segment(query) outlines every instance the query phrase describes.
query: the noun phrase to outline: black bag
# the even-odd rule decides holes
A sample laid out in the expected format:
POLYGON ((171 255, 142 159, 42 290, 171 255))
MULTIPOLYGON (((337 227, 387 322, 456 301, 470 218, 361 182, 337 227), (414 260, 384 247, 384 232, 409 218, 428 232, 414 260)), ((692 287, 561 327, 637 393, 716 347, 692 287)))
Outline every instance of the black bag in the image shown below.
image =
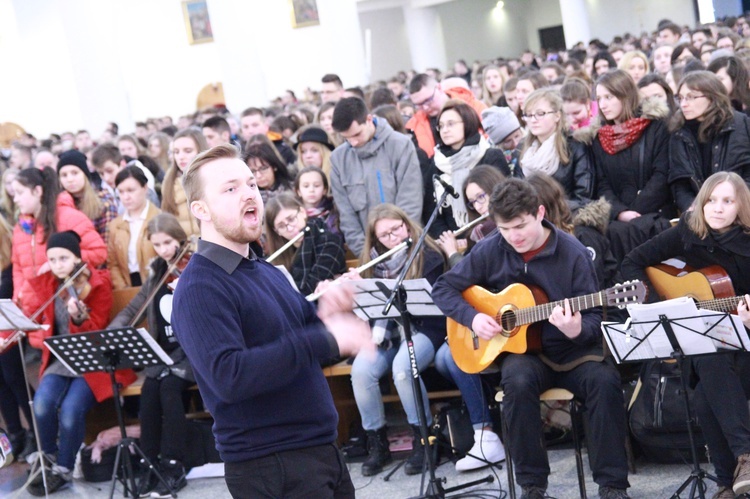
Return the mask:
MULTIPOLYGON (((640 379, 641 385, 632 402, 629 413, 629 426, 634 439, 646 458, 656 463, 681 463, 691 461, 690 445, 681 380, 682 373, 677 363, 657 361, 650 361, 645 363, 641 371, 640 379)), ((694 419, 693 432, 699 459, 703 462, 707 461, 704 439, 691 404, 694 419)), ((688 387, 688 396, 692 405, 693 390, 688 387)))
POLYGON ((459 405, 453 404, 446 404, 441 407, 435 417, 433 428, 433 433, 442 445, 439 446, 441 450, 446 450, 444 454, 452 460, 463 458, 467 452, 471 449, 474 443, 474 430, 469 417, 468 411, 463 403, 459 405))
POLYGON ((186 440, 188 443, 184 463, 185 468, 191 468, 201 466, 208 463, 215 463, 222 462, 219 454, 215 446, 215 441, 212 429, 213 420, 189 420, 187 425, 188 429, 188 434, 186 440))
MULTIPOLYGON (((117 450, 117 445, 116 446, 103 450, 101 454, 101 459, 99 463, 95 463, 91 462, 92 450, 89 446, 81 450, 81 468, 84 478, 88 482, 98 482, 111 481, 113 473, 117 450)), ((132 461, 138 463, 134 455, 132 461)), ((118 471, 118 476, 121 474, 118 471)))

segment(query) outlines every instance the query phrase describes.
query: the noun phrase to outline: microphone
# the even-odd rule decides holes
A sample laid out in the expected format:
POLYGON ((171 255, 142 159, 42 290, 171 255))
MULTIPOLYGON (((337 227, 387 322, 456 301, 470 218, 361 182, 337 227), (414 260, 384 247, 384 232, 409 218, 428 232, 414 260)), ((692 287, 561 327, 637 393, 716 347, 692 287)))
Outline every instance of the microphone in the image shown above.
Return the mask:
POLYGON ((440 177, 439 175, 435 174, 433 177, 433 181, 438 181, 442 185, 446 192, 454 198, 458 199, 459 195, 455 188, 440 177))

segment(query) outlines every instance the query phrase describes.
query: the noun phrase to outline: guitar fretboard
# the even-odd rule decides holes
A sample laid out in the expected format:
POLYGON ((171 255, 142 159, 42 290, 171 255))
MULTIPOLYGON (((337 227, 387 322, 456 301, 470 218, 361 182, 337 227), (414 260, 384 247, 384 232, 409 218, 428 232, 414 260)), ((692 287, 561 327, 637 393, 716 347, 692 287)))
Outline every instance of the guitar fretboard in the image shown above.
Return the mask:
POLYGON ((731 297, 722 298, 698 301, 697 305, 699 308, 721 312, 725 312, 735 310, 738 304, 743 298, 739 296, 735 296, 731 297))
MULTIPOLYGON (((515 311, 515 326, 524 325, 547 320, 556 306, 564 307, 564 299, 559 301, 551 302, 521 309, 515 311)), ((599 292, 573 298, 569 299, 571 309, 573 313, 583 310, 600 306, 604 303, 606 291, 599 291, 599 292)), ((502 315, 495 319, 501 324, 502 315)))

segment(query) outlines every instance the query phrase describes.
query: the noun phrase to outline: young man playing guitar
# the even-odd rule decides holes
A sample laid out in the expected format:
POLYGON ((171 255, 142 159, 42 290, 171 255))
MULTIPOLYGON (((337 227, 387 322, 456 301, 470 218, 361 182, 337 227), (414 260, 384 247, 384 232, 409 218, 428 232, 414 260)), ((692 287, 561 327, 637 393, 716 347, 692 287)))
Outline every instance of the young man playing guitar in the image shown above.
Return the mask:
POLYGON ((626 428, 625 410, 619 375, 613 365, 602 356, 601 311, 596 308, 574 313, 569 299, 598 291, 595 272, 587 250, 573 237, 560 231, 544 219, 544 210, 533 187, 524 180, 509 178, 496 187, 490 200, 490 212, 498 227, 498 233, 481 241, 458 265, 439 278, 433 289, 433 299, 448 317, 472 329, 479 338, 489 340, 505 331, 494 317, 479 312, 462 297, 462 293, 473 285, 499 290, 515 283, 540 288, 551 301, 564 300, 564 306, 555 306, 549 318, 541 323, 541 353, 508 353, 500 357, 504 395, 503 414, 510 430, 507 442, 516 464, 516 479, 523 489, 522 499, 544 498, 550 470, 543 437, 539 395, 551 387, 566 388, 583 401, 589 417, 590 427, 589 448, 594 480, 599 486, 599 495, 603 498, 627 498, 628 472, 625 448, 626 428))

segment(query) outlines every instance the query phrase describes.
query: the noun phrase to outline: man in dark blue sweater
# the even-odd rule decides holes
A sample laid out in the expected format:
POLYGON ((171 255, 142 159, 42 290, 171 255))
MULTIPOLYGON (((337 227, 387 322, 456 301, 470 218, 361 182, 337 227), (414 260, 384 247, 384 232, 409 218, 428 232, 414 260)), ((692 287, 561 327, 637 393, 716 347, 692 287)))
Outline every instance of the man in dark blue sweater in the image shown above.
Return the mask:
POLYGON ((539 395, 553 386, 567 389, 583 400, 589 416, 590 433, 588 441, 594 480, 599 486, 599 497, 614 499, 627 498, 628 472, 625 448, 626 425, 624 403, 618 372, 611 363, 602 359, 601 310, 595 309, 572 313, 568 299, 596 292, 597 284, 593 265, 585 247, 573 237, 560 231, 544 219, 545 210, 532 186, 524 180, 510 178, 500 183, 491 196, 490 212, 498 227, 498 233, 483 240, 457 265, 437 280, 431 297, 447 316, 472 329, 479 337, 488 340, 502 332, 502 328, 492 316, 478 312, 460 294, 474 284, 492 290, 502 290, 515 283, 542 288, 550 301, 564 300, 564 307, 556 306, 548 319, 541 323, 542 355, 526 354, 507 354, 501 358, 502 386, 504 391, 503 414, 510 428, 507 444, 516 466, 516 478, 523 490, 523 499, 542 499, 545 495, 550 468, 543 442, 539 395))
POLYGON ((335 444, 338 416, 319 362, 340 355, 352 355, 371 344, 368 326, 351 314, 351 295, 344 291, 325 294, 318 313, 273 266, 256 257, 248 245, 260 238, 264 209, 252 171, 238 158, 238 151, 231 145, 219 145, 198 156, 185 172, 183 183, 192 214, 200 221, 201 235, 197 253, 192 257, 175 292, 172 322, 176 336, 191 362, 204 403, 215 420, 213 429, 218 450, 225 464, 225 480, 233 497, 355 497, 349 473, 335 444))

